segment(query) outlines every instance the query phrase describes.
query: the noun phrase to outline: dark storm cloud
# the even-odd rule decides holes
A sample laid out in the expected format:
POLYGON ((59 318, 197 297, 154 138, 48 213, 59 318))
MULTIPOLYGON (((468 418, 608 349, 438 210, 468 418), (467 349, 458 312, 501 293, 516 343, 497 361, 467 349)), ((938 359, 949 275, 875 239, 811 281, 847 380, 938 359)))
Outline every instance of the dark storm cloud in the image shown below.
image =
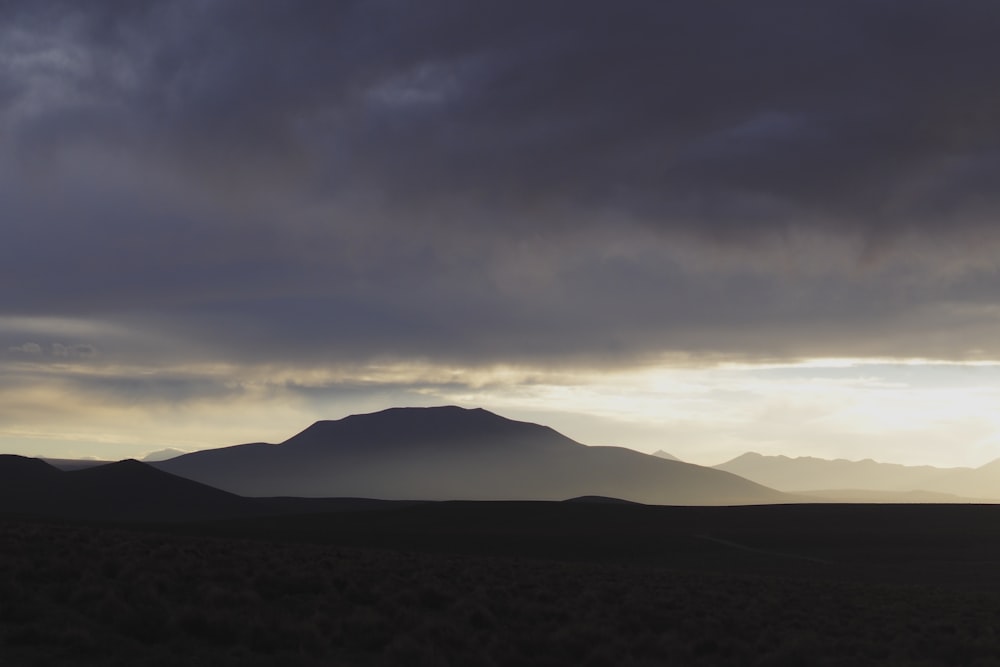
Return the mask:
POLYGON ((991 85, 1000 67, 993 33, 1000 11, 993 3, 900 2, 628 3, 621 7, 585 2, 508 3, 223 2, 28 4, 23 52, 42 44, 67 53, 15 70, 8 87, 24 91, 35 87, 24 79, 51 77, 50 104, 21 120, 22 153, 102 136, 133 149, 170 153, 186 167, 221 178, 259 175, 271 182, 285 172, 298 188, 372 188, 403 205, 468 195, 512 215, 536 199, 624 209, 663 225, 766 225, 810 217, 866 225, 927 221, 938 225, 942 214, 976 213, 971 195, 990 196, 996 168, 998 98, 991 85))
MULTIPOLYGON (((0 213, 5 221, 0 252, 0 300, 7 314, 93 318, 156 329, 178 348, 149 353, 164 358, 274 359, 303 363, 372 357, 541 362, 556 358, 621 359, 659 353, 989 355, 996 276, 991 263, 1000 178, 999 5, 989 2, 900 1, 638 2, 439 2, 7 2, 0 9, 0 213)), ((0 340, 6 350, 25 342, 0 340)))

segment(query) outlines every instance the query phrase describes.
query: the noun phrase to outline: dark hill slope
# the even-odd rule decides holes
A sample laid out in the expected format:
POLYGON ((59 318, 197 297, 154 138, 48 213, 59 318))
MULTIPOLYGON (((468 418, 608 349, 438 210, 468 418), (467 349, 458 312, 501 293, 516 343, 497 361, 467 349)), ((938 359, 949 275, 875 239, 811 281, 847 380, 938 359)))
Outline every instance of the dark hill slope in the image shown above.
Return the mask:
POLYGON ((469 410, 451 406, 435 408, 400 408, 317 423, 279 445, 251 444, 193 453, 156 464, 160 469, 246 496, 349 496, 397 499, 559 500, 588 495, 606 496, 653 504, 750 504, 788 501, 785 495, 726 472, 646 455, 620 447, 586 447, 545 426, 510 420, 481 409, 469 410))
POLYGON ((63 474, 60 470, 42 460, 15 455, 6 454, 0 456, 0 507, 15 507, 19 504, 27 504, 37 497, 44 497, 44 490, 57 483, 63 474))
POLYGON ((60 470, 67 471, 74 471, 108 464, 115 462, 110 460, 82 459, 70 459, 41 457, 40 460, 45 462, 60 470))
POLYGON ((7 486, 12 484, 23 483, 27 484, 41 482, 45 480, 54 478, 60 475, 60 470, 48 463, 40 459, 10 454, 0 454, 0 485, 7 486))
POLYGON ((88 515, 95 516, 150 520, 178 518, 197 518, 201 519, 245 514, 249 510, 247 500, 228 492, 159 470, 149 465, 131 459, 100 466, 64 473, 64 492, 73 504, 85 508, 88 515))
POLYGON ((134 460, 122 461, 71 472, 64 472, 40 460, 22 457, 2 456, 0 460, 0 512, 23 515, 120 520, 163 520, 204 519, 247 515, 257 511, 254 501, 161 471, 134 460))

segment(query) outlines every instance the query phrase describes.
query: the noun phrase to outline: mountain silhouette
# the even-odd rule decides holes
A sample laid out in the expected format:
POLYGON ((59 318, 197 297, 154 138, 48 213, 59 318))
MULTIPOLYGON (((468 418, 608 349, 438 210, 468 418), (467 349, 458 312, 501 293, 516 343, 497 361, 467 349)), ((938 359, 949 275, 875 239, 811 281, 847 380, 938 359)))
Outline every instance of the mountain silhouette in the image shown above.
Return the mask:
POLYGON ((41 459, 11 454, 0 454, 0 483, 4 486, 22 481, 34 482, 50 478, 60 473, 59 469, 41 459))
POLYGON ((65 472, 41 460, 11 455, 0 456, 0 511, 11 514, 125 520, 156 520, 199 519, 244 515, 252 512, 252 501, 212 487, 159 470, 134 460, 129 460, 65 472))
POLYGON ((140 460, 146 462, 163 461, 187 453, 185 450, 181 450, 174 448, 165 448, 148 453, 140 460))
POLYGON ((987 498, 979 498, 942 492, 918 490, 906 491, 884 491, 860 489, 821 489, 809 491, 800 491, 795 494, 816 502, 830 503, 903 504, 953 504, 990 503, 994 502, 987 498))
POLYGON ((988 500, 1000 499, 1000 459, 977 468, 940 468, 932 466, 911 466, 877 462, 870 459, 851 461, 843 459, 830 460, 812 457, 765 456, 752 451, 714 467, 779 490, 794 493, 808 492, 849 501, 864 498, 870 501, 879 498, 896 502, 918 501, 951 502, 973 499, 988 500))
POLYGON ((74 471, 108 464, 115 462, 110 460, 86 459, 67 459, 59 458, 39 457, 39 459, 52 466, 60 470, 67 471, 74 471))
POLYGON ((940 474, 933 479, 926 488, 928 490, 996 500, 1000 500, 1000 458, 976 468, 964 468, 942 469, 940 474))
POLYGON ((545 426, 507 419, 485 410, 448 406, 432 408, 399 408, 316 423, 279 445, 254 443, 192 453, 154 464, 162 470, 245 496, 361 497, 420 500, 561 500, 583 496, 602 496, 653 504, 740 504, 790 501, 790 497, 726 472, 648 455, 621 447, 587 447, 545 426))
POLYGON ((754 452, 749 452, 715 467, 784 491, 801 491, 821 489, 864 489, 876 491, 906 491, 926 488, 927 481, 942 474, 943 469, 927 466, 909 466, 877 462, 870 459, 851 461, 844 459, 829 460, 812 457, 767 456, 754 452))
POLYGON ((159 470, 145 463, 130 459, 123 461, 66 473, 64 482, 66 491, 75 502, 87 507, 89 512, 105 516, 115 513, 122 518, 158 519, 178 516, 208 518, 241 513, 244 506, 243 499, 225 491, 159 470), (120 504, 126 499, 125 506, 116 511, 116 505, 120 504))
POLYGON ((0 507, 8 507, 50 485, 56 483, 63 473, 58 469, 46 462, 39 459, 8 454, 0 455, 0 507))

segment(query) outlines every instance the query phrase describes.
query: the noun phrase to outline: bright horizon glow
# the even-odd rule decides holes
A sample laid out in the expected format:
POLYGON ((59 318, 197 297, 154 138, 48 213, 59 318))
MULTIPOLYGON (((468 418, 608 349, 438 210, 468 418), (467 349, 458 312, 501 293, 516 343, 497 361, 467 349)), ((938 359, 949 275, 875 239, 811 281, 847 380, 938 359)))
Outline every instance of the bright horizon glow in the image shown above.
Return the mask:
POLYGON ((165 447, 190 451, 254 441, 281 442, 316 421, 399 406, 459 405, 484 408, 510 418, 542 423, 588 445, 620 445, 646 452, 662 449, 688 462, 712 466, 746 452, 827 458, 865 459, 914 465, 979 466, 1000 456, 1000 362, 830 358, 778 363, 722 363, 706 367, 665 365, 628 370, 551 370, 506 366, 477 369, 391 362, 359 368, 307 369, 265 367, 247 368, 223 364, 188 364, 168 369, 70 359, 54 364, 22 359, 5 365, 6 372, 27 377, 24 387, 6 390, 0 446, 4 452, 58 458, 138 458, 165 447), (74 383, 95 381, 132 384, 102 392, 84 392, 74 383))

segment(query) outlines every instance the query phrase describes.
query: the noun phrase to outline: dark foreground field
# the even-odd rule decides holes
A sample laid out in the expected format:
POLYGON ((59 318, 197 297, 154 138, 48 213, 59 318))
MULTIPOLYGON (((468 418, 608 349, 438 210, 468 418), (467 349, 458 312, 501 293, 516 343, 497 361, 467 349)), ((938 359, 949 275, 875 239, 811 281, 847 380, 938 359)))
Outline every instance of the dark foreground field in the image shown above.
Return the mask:
POLYGON ((729 508, 687 508, 565 503, 431 503, 384 510, 192 524, 109 525, 8 518, 0 522, 0 665, 776 665, 1000 665, 1000 506, 781 506, 729 508))

